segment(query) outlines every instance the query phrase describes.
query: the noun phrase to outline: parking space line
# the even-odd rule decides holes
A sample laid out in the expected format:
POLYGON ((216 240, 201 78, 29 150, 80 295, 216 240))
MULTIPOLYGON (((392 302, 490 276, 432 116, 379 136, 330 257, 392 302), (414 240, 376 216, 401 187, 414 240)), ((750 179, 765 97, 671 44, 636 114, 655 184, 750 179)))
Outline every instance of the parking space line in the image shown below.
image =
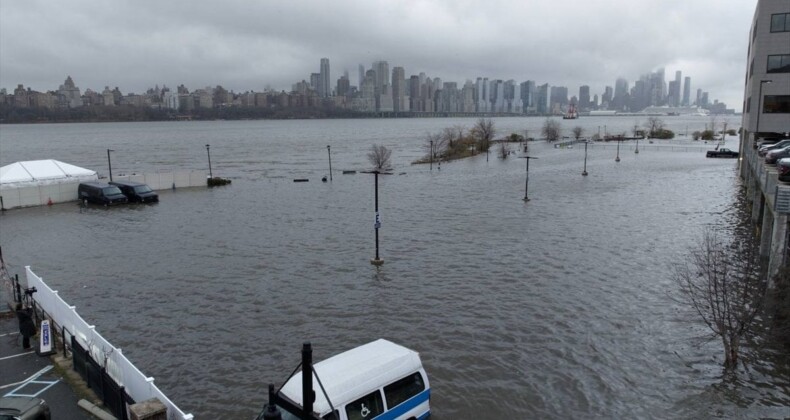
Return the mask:
POLYGON ((30 381, 24 384, 13 391, 9 392, 4 396, 12 396, 27 397, 36 398, 48 389, 60 381, 56 380, 54 381, 30 381), (16 393, 16 391, 30 384, 46 384, 47 386, 43 388, 34 394, 24 394, 16 393))
MULTIPOLYGON (((23 387, 27 382, 36 380, 39 377, 53 368, 52 364, 42 369, 28 378, 22 381, 14 383, 4 385, 0 386, 0 389, 2 389, 22 384, 23 387)), ((20 387, 11 392, 12 393, 22 387, 20 387)))
POLYGON ((0 337, 4 337, 12 335, 18 335, 21 333, 17 332, 12 332, 10 333, 0 334, 0 337))
POLYGON ((31 349, 23 353, 21 353, 14 355, 2 357, 1 356, 0 361, 9 359, 26 355, 30 354, 34 354, 33 349, 31 349))

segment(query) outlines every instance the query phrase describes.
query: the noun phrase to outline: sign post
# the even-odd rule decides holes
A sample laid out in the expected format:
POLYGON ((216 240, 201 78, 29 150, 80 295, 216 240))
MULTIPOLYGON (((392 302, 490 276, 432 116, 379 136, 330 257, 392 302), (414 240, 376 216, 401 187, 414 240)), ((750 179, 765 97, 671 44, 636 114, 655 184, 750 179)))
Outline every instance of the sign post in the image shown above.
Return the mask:
POLYGON ((40 326, 39 343, 39 347, 36 353, 40 356, 47 356, 51 355, 55 353, 52 348, 52 339, 50 321, 48 320, 42 320, 40 326))

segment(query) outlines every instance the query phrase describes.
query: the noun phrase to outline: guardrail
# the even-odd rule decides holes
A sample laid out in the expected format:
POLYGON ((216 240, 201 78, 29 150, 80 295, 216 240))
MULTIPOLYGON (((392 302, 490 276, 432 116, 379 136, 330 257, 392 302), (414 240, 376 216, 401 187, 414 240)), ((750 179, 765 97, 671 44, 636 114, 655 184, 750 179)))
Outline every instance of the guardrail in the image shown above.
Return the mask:
POLYGON ((168 419, 190 420, 194 418, 192 414, 186 414, 161 392, 154 383, 154 378, 148 377, 138 370, 122 353, 121 349, 115 347, 95 330, 95 326, 89 324, 77 314, 75 306, 69 305, 60 297, 58 291, 53 290, 26 265, 27 286, 36 288, 35 299, 36 304, 42 309, 63 332, 68 331, 73 339, 95 360, 102 365, 108 375, 118 384, 124 388, 130 397, 139 402, 153 398, 157 398, 167 407, 168 419))

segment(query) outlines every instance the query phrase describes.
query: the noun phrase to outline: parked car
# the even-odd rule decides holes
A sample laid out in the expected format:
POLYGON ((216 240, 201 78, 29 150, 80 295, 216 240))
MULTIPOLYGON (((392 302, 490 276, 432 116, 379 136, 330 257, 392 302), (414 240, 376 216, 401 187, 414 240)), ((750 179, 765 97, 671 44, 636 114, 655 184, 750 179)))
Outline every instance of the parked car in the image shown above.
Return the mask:
POLYGON ((758 147, 758 156, 764 157, 769 151, 790 146, 790 139, 786 139, 773 144, 768 144, 758 147))
POLYGON ((706 156, 707 157, 733 158, 739 157, 739 153, 726 148, 722 148, 720 149, 707 151, 706 156))
POLYGON ((784 182, 790 182, 790 158, 782 158, 777 161, 778 180, 784 182))
POLYGON ((117 186, 107 184, 102 182, 93 181, 80 183, 78 187, 78 199, 92 203, 99 204, 107 206, 126 203, 129 201, 117 186))
POLYGON ((0 399, 0 420, 10 419, 17 420, 51 420, 50 408, 45 400, 39 398, 15 396, 5 396, 0 399))
POLYGON ((767 153, 765 157, 765 164, 774 164, 780 159, 790 157, 790 146, 784 148, 773 150, 767 153))
POLYGON ((129 202, 139 202, 141 203, 158 202, 158 194, 152 190, 149 186, 143 183, 128 181, 115 181, 108 184, 117 186, 127 198, 129 202))

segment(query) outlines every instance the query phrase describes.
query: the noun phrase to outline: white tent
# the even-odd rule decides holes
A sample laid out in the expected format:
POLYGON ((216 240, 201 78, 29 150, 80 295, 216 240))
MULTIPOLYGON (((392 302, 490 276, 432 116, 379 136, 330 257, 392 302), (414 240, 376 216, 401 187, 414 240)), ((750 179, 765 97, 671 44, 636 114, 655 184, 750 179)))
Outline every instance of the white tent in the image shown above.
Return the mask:
POLYGON ((51 159, 44 160, 17 162, 12 164, 0 167, 0 188, 29 186, 31 184, 43 185, 44 184, 67 182, 78 180, 94 180, 98 179, 96 171, 94 171, 51 159))
POLYGON ((44 160, 18 162, 0 167, 0 195, 2 207, 7 208, 33 206, 77 200, 77 188, 80 182, 98 179, 97 172, 55 160, 44 160))

